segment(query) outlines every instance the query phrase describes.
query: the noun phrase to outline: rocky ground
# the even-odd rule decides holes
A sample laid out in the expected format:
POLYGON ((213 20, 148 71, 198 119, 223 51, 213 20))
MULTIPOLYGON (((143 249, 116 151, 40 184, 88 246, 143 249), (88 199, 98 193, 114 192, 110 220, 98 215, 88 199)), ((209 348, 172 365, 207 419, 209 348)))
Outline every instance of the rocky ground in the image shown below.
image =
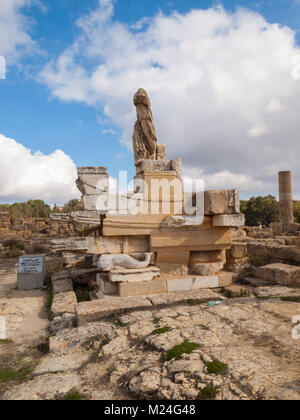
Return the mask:
POLYGON ((13 342, 0 343, 0 392, 1 399, 133 399, 137 398, 158 399, 215 399, 219 400, 300 399, 300 341, 292 338, 292 318, 300 313, 300 305, 297 298, 297 291, 293 291, 289 300, 278 297, 290 291, 276 289, 260 291, 260 298, 253 297, 223 300, 219 306, 210 306, 200 301, 193 301, 183 304, 173 304, 111 316, 102 321, 77 328, 63 330, 49 339, 49 352, 45 342, 47 321, 45 317, 46 292, 18 292, 13 289, 16 279, 15 260, 0 266, 0 315, 7 315, 9 337, 13 342), (8 366, 13 367, 15 374, 7 378, 3 373, 8 366))

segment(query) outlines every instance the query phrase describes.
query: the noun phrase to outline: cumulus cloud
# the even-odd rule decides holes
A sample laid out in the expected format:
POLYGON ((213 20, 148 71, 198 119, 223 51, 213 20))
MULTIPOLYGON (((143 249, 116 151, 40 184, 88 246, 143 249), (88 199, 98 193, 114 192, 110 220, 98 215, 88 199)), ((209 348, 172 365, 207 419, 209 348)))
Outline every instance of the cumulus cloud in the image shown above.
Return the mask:
POLYGON ((23 201, 31 199, 42 199, 50 203, 56 203, 63 204, 69 199, 81 196, 75 185, 76 175, 76 167, 72 159, 61 150, 57 150, 47 156, 39 152, 34 154, 20 143, 1 134, 0 135, 0 196, 1 202, 23 201))
POLYGON ((206 180, 208 187, 223 188, 239 186, 243 191, 275 193, 277 171, 289 169, 293 171, 296 192, 300 195, 299 135, 300 125, 299 113, 300 105, 300 50, 295 41, 295 33, 288 27, 269 23, 259 14, 246 9, 239 9, 234 14, 219 7, 203 10, 192 10, 185 14, 174 13, 170 15, 158 14, 154 17, 145 19, 129 26, 114 20, 113 0, 99 0, 99 7, 77 21, 78 35, 74 42, 54 60, 48 63, 39 78, 51 89, 53 95, 63 100, 79 101, 101 108, 104 116, 123 129, 122 142, 131 147, 131 138, 135 115, 131 97, 140 86, 146 88, 151 96, 159 143, 166 143, 169 158, 183 157, 186 172, 200 171, 206 180))
POLYGON ((33 4, 41 4, 43 3, 38 3, 34 0, 1 0, 0 5, 0 53, 6 60, 7 64, 11 64, 16 62, 20 55, 30 51, 36 47, 28 32, 30 27, 30 22, 21 11, 25 6, 33 4))

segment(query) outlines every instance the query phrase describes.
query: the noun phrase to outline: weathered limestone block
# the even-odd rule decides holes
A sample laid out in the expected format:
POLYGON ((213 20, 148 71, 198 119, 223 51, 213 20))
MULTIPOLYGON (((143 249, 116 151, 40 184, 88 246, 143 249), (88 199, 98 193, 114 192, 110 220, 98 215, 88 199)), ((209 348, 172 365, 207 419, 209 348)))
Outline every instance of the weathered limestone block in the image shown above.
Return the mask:
POLYGON ((108 194, 97 194, 93 195, 84 195, 83 198, 83 204, 85 209, 89 211, 96 211, 100 214, 106 214, 109 208, 108 195, 108 194))
POLYGON ((202 276, 212 276, 218 274, 224 267, 224 262, 212 262, 210 263, 194 263, 190 264, 190 270, 192 274, 194 274, 202 276))
POLYGON ((239 214, 240 210, 240 206, 239 193, 237 190, 212 190, 204 192, 204 215, 213 215, 234 214, 239 214))
POLYGON ((220 262, 225 262, 226 259, 225 250, 218 250, 216 251, 205 251, 191 252, 191 256, 190 263, 193 264, 203 263, 220 262))
POLYGON ((259 278, 269 281, 275 284, 280 284, 285 286, 300 285, 300 267, 293 266, 285 264, 271 264, 262 267, 258 267, 254 268, 254 275, 259 278))
POLYGON ((68 292, 63 292, 55 294, 54 296, 52 305, 51 310, 53 317, 60 316, 64 314, 65 313, 75 313, 75 308, 77 304, 77 299, 75 294, 72 290, 68 292))
POLYGON ((100 195, 108 192, 108 182, 109 176, 106 167, 77 167, 78 176, 78 180, 76 182, 78 188, 83 196, 88 195, 100 195))
POLYGON ((276 244, 256 243, 248 243, 247 245, 248 255, 251 261, 255 262, 255 265, 267 265, 267 264, 280 262, 283 263, 299 265, 300 263, 300 249, 295 246, 284 246, 276 244))
POLYGON ((219 278, 218 276, 201 276, 197 277, 191 276, 181 276, 183 277, 177 276, 179 278, 167 279, 167 292, 174 292, 188 290, 204 288, 216 288, 220 287, 219 278))
POLYGON ((214 227, 213 229, 209 223, 205 223, 202 227, 187 228, 183 228, 179 231, 178 229, 164 229, 152 232, 151 237, 151 242, 152 250, 156 252, 159 251, 159 248, 164 248, 168 247, 170 249, 173 247, 180 247, 190 251, 225 249, 230 247, 232 242, 232 228, 228 227, 214 227))
POLYGON ((150 245, 148 236, 126 236, 122 237, 114 236, 113 237, 107 236, 102 237, 89 238, 89 244, 88 251, 89 253, 98 255, 103 254, 119 254, 123 253, 127 254, 140 253, 145 253, 150 251, 150 245))
POLYGON ((169 160, 141 160, 136 167, 136 174, 138 175, 144 172, 152 172, 159 171, 157 172, 168 171, 172 171, 171 161, 169 160))
POLYGON ((73 291, 73 283, 71 279, 69 278, 68 278, 60 280, 52 281, 52 291, 54 295, 62 292, 66 292, 73 291))
POLYGON ((152 281, 156 277, 160 276, 160 270, 155 267, 147 267, 149 268, 135 269, 114 269, 109 272, 109 278, 111 282, 126 283, 135 283, 139 282, 152 281))
POLYGON ((255 295, 259 297, 296 297, 300 296, 300 290, 297 288, 295 289, 287 287, 279 286, 267 286, 263 287, 259 287, 255 289, 255 295))
POLYGON ((51 242, 52 250, 55 252, 69 251, 70 252, 83 252, 88 251, 89 247, 89 239, 94 239, 92 238, 79 238, 75 238, 53 239, 51 242))
POLYGON ((239 273, 246 268, 248 268, 251 266, 249 258, 245 257, 243 258, 233 258, 229 259, 226 263, 226 269, 235 273, 239 273))
POLYGON ((123 298, 110 298, 103 300, 97 300, 90 302, 85 302, 79 303, 76 307, 76 317, 78 326, 83 326, 89 322, 93 322, 97 321, 106 316, 111 314, 130 309, 148 307, 152 306, 151 302, 145 297, 133 297, 123 298))
POLYGON ((172 228, 193 227, 199 226, 203 225, 204 221, 204 219, 203 215, 198 215, 188 216, 184 215, 182 216, 174 215, 172 216, 167 216, 165 220, 161 223, 160 228, 163 229, 172 228))
POLYGON ((151 253, 146 253, 142 254, 136 254, 135 257, 127 254, 105 254, 101 255, 98 261, 97 265, 100 270, 105 272, 113 269, 124 268, 132 269, 145 268, 149 266, 151 258, 153 254, 151 253))
POLYGON ((235 242, 237 243, 233 243, 231 249, 227 250, 226 251, 226 257, 227 261, 229 261, 233 259, 237 259, 246 257, 247 255, 247 244, 245 243, 235 242))
POLYGON ((185 264, 169 263, 161 262, 157 262, 156 265, 160 270, 161 274, 166 274, 178 276, 176 275, 187 275, 188 273, 188 266, 185 264))
POLYGON ((118 285, 119 291, 119 296, 123 297, 136 296, 148 295, 164 293, 166 292, 166 281, 162 279, 157 279, 159 280, 154 280, 145 282, 133 283, 121 283, 118 285))
POLYGON ((218 274, 219 280, 219 287, 226 287, 231 285, 233 281, 233 277, 234 273, 232 272, 227 271, 223 271, 218 274))
POLYGON ((237 227, 244 226, 245 224, 245 216, 242 214, 231 214, 233 215, 223 214, 225 215, 221 215, 215 216, 213 218, 213 226, 218 227, 224 226, 231 227, 237 227))

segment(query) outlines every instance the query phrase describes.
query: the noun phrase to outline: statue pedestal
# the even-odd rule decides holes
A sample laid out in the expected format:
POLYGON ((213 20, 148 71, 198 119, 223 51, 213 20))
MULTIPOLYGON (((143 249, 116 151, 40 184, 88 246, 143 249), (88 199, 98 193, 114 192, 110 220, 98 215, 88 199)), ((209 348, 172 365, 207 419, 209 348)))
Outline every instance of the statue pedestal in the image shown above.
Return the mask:
POLYGON ((183 187, 182 180, 178 178, 175 171, 159 171, 144 171, 139 173, 134 179, 135 191, 143 194, 145 213, 149 215, 182 215, 183 209, 183 187))

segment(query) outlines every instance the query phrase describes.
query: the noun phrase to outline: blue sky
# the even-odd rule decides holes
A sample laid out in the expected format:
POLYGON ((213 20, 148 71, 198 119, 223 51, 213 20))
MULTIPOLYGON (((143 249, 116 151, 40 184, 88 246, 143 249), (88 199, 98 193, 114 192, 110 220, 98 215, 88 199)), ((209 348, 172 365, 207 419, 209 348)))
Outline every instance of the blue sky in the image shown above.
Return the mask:
MULTIPOLYGON (((74 86, 68 86, 68 81, 53 82, 53 75, 59 73, 57 66, 58 58, 72 47, 74 58, 72 68, 83 69, 90 77, 97 66, 103 63, 109 67, 109 60, 113 58, 108 53, 100 58, 97 54, 74 53, 74 44, 82 32, 76 24, 77 20, 95 12, 99 6, 98 0, 14 0, 16 4, 15 12, 24 19, 18 28, 28 35, 34 44, 28 54, 23 54, 25 46, 15 41, 13 58, 8 59, 6 80, 0 80, 0 134, 21 144, 33 154, 39 151, 46 156, 60 148, 77 166, 108 166, 110 174, 115 177, 119 170, 128 169, 130 176, 134 175, 133 161, 130 146, 130 127, 128 113, 124 108, 128 107, 123 90, 122 82, 118 88, 121 92, 119 100, 117 93, 113 93, 114 103, 99 91, 96 98, 90 101, 86 91, 79 100, 70 93, 74 86), (102 106, 113 108, 119 104, 124 115, 118 119, 113 110, 105 111, 102 106), (51 62, 54 68, 45 75, 45 67, 51 62), (63 84, 68 94, 60 92, 63 84)), ((164 114, 165 105, 152 87, 154 113, 160 135, 164 138, 172 158, 183 153, 187 166, 187 173, 207 176, 208 186, 213 188, 229 186, 240 176, 238 185, 244 197, 254 194, 276 193, 276 172, 280 151, 277 140, 270 144, 270 133, 278 129, 281 139, 284 134, 267 116, 269 124, 274 124, 270 129, 265 121, 259 121, 246 131, 252 139, 244 149, 240 150, 241 156, 251 155, 244 165, 237 165, 226 155, 224 143, 227 137, 239 135, 233 126, 234 112, 229 117, 223 109, 221 116, 224 138, 217 138, 218 133, 203 132, 203 142, 212 135, 221 154, 210 162, 208 151, 197 150, 197 146, 190 153, 172 143, 172 130, 167 127, 177 118, 177 114, 169 121, 164 114), (266 141, 266 156, 274 155, 265 172, 259 171, 254 163, 255 150, 266 141)), ((297 47, 300 43, 300 4, 295 0, 255 1, 223 1, 175 0, 171 1, 157 0, 119 0, 114 2, 114 12, 105 24, 106 31, 109 27, 117 31, 116 22, 120 22, 127 28, 146 17, 154 17, 161 13, 166 19, 176 11, 184 18, 192 9, 208 9, 222 4, 226 17, 240 7, 257 12, 270 24, 275 23, 287 26, 295 31, 294 48, 297 66, 297 47)), ((35 194, 25 183, 24 193, 20 193, 20 188, 0 189, 0 202, 28 199, 35 194)), ((279 92, 275 99, 269 98, 276 108, 278 97, 291 104, 299 104, 299 90, 293 94, 290 86, 279 92)), ((42 197, 49 201, 68 199, 74 193, 66 194, 69 188, 65 186, 57 196, 55 185, 51 185, 50 192, 42 197)), ((154 21, 146 23, 144 29, 130 29, 130 33, 149 33, 154 21)), ((1 23, 1 5, 8 0, 0 0, 0 33, 5 30, 5 18, 1 23)), ((8 157, 2 152, 3 167, 12 171, 7 162, 8 157)), ((298 128, 293 119, 293 133, 285 132, 289 139, 298 128)), ((14 179, 15 174, 6 180, 0 169, 3 184, 14 179)), ((170 92, 170 101, 177 101, 175 92, 170 92)), ((288 163, 289 155, 285 157, 285 165, 293 168, 293 163, 288 163)), ((132 70, 123 68, 115 70, 123 74, 132 70)), ((151 87, 156 81, 151 79, 148 87, 151 98, 151 87)), ((133 91, 129 89, 128 104, 132 99, 133 91)), ((137 78, 136 90, 144 80, 137 78)), ((189 115, 184 115, 183 120, 189 125, 189 115)), ((292 48, 286 35, 286 44, 286 48, 292 48)), ((209 124, 214 125, 212 117, 208 115, 209 124)), ((16 171, 18 162, 11 161, 16 171)), ((214 56, 223 53, 214 49, 214 56)), ((278 77, 282 77, 281 67, 278 71, 278 77)), ((91 46, 85 39, 85 48, 91 46)), ((300 195, 300 182, 296 193, 300 195)), ((249 37, 257 35, 249 31, 249 37)), ((187 71, 190 76, 189 68, 177 72, 187 71)), ((227 53, 231 54, 229 42, 227 53)), ((176 76, 173 90, 176 91, 176 76)), ((53 177, 53 183, 60 179, 53 177)), ((218 116, 214 122, 218 126, 218 116)), ((274 39, 274 52, 277 47, 274 39)), ((251 51, 256 54, 253 45, 251 51)), ((197 26, 197 19, 192 20, 197 26)), ((130 55, 125 59, 131 61, 130 55)))

